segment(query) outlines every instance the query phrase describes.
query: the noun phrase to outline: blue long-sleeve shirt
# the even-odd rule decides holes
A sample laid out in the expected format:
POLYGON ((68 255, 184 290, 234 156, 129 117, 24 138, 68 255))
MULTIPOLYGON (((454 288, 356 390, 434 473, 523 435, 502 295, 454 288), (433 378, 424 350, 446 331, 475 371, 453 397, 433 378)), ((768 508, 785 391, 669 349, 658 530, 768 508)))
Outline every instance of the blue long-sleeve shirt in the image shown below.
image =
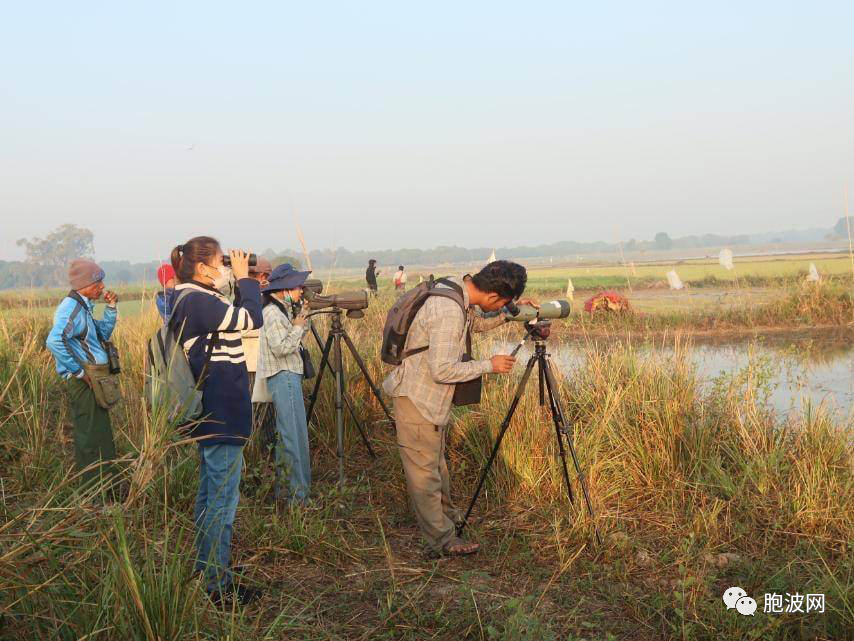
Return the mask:
POLYGON ((81 295, 81 299, 87 304, 85 309, 74 299, 69 296, 63 299, 55 311, 53 326, 46 340, 46 346, 55 358, 57 373, 63 377, 82 375, 82 362, 97 364, 107 364, 108 358, 99 338, 109 340, 115 327, 118 312, 115 307, 107 306, 101 320, 96 320, 92 313, 94 303, 81 295))
POLYGON ((156 307, 163 321, 167 322, 171 315, 175 300, 177 297, 177 293, 174 288, 171 288, 156 292, 155 299, 156 307))

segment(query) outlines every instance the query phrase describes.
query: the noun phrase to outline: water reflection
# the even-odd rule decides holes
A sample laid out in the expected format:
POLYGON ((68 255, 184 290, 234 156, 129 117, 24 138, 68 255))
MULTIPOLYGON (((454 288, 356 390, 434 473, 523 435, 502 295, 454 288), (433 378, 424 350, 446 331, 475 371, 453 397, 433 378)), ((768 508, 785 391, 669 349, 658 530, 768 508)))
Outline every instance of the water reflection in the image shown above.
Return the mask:
MULTIPOLYGON (((823 402, 827 408, 846 416, 850 416, 854 405, 854 328, 818 331, 809 330, 740 336, 704 336, 692 338, 689 352, 701 379, 710 386, 718 378, 732 375, 749 366, 760 367, 768 378, 768 402, 781 414, 800 409, 807 400, 815 407, 823 402)), ((549 350, 558 365, 567 373, 582 364, 587 350, 599 347, 606 349, 613 346, 614 342, 598 339, 585 343, 571 340, 561 343, 550 341, 549 350)), ((650 341, 636 341, 632 344, 639 356, 666 360, 674 355, 675 338, 650 341)), ((519 352, 519 359, 525 359, 530 353, 530 347, 519 352)), ((685 346, 685 339, 678 339, 680 348, 685 346)))

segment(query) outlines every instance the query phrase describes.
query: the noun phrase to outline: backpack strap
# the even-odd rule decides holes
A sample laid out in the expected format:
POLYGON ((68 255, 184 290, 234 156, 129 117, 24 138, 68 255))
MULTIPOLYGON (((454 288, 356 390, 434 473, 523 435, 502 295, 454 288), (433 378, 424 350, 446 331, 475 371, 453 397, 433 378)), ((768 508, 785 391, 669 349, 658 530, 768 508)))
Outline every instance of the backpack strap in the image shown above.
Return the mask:
MULTIPOLYGON (((210 334, 211 337, 208 343, 202 368, 196 382, 196 388, 200 389, 204 384, 214 349, 219 340, 219 332, 215 331, 210 334)), ((183 346, 180 340, 181 336, 181 332, 176 330, 177 323, 175 314, 179 303, 195 290, 187 288, 180 291, 173 304, 171 314, 167 324, 168 331, 172 332, 175 336, 176 340, 176 344, 183 346)), ((165 352, 165 348, 161 345, 161 349, 165 352)))
MULTIPOLYGON (((104 341, 87 305, 78 292, 74 290, 70 290, 67 297, 75 301, 77 305, 68 320, 71 324, 82 310, 88 317, 92 318, 95 327, 99 342, 103 345, 104 341)), ((93 365, 95 362, 94 357, 90 355, 90 351, 86 344, 88 336, 89 325, 88 320, 84 322, 84 330, 81 336, 73 336, 80 339, 83 346, 83 350, 93 365)))
MULTIPOLYGON (((428 296, 439 296, 451 299, 458 303, 464 315, 464 324, 467 320, 467 311, 464 306, 464 297, 462 287, 445 277, 429 281, 428 296), (439 284, 445 285, 450 291, 444 291, 435 286, 439 284)), ((429 344, 416 348, 405 350, 401 356, 401 361, 413 355, 424 352, 429 348, 429 344)), ((471 335, 466 326, 466 350, 469 355, 471 352, 471 335)))
POLYGON ((211 335, 206 352, 205 359, 197 381, 197 389, 200 389, 204 384, 206 380, 209 366, 215 346, 219 340, 219 332, 213 332, 211 335))
POLYGON ((188 296, 193 290, 188 288, 180 291, 174 301, 172 306, 167 324, 172 331, 178 336, 178 334, 175 330, 177 323, 174 319, 178 304, 188 296))

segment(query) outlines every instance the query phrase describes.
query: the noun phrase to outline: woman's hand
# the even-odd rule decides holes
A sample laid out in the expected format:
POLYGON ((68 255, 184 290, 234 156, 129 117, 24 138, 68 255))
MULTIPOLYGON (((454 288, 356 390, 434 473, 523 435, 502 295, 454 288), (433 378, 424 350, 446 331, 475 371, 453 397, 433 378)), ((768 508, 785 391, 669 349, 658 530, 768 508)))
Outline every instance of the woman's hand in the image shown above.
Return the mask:
POLYGON ((307 305, 302 307, 299 313, 295 316, 293 321, 293 325, 298 326, 304 326, 308 320, 308 316, 309 310, 307 305))
POLYGON ((231 261, 231 268, 236 281, 244 278, 248 278, 249 274, 249 252, 242 250, 237 250, 231 249, 229 253, 231 261))

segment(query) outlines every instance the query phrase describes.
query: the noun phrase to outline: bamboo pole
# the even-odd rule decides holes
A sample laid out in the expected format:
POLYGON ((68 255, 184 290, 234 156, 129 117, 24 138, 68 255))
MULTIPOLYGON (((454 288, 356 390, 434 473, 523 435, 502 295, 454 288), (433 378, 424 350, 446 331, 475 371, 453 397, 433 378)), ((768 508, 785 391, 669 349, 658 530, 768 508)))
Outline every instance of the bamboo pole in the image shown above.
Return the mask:
POLYGON ((313 270, 310 257, 301 228, 299 223, 295 223, 298 239, 301 245, 302 250, 306 264, 306 269, 311 272, 313 270))
POLYGON ((852 276, 854 278, 854 249, 852 249, 852 237, 850 219, 848 208, 848 196, 847 183, 843 187, 844 213, 846 223, 849 248, 849 257, 851 262, 852 276))

